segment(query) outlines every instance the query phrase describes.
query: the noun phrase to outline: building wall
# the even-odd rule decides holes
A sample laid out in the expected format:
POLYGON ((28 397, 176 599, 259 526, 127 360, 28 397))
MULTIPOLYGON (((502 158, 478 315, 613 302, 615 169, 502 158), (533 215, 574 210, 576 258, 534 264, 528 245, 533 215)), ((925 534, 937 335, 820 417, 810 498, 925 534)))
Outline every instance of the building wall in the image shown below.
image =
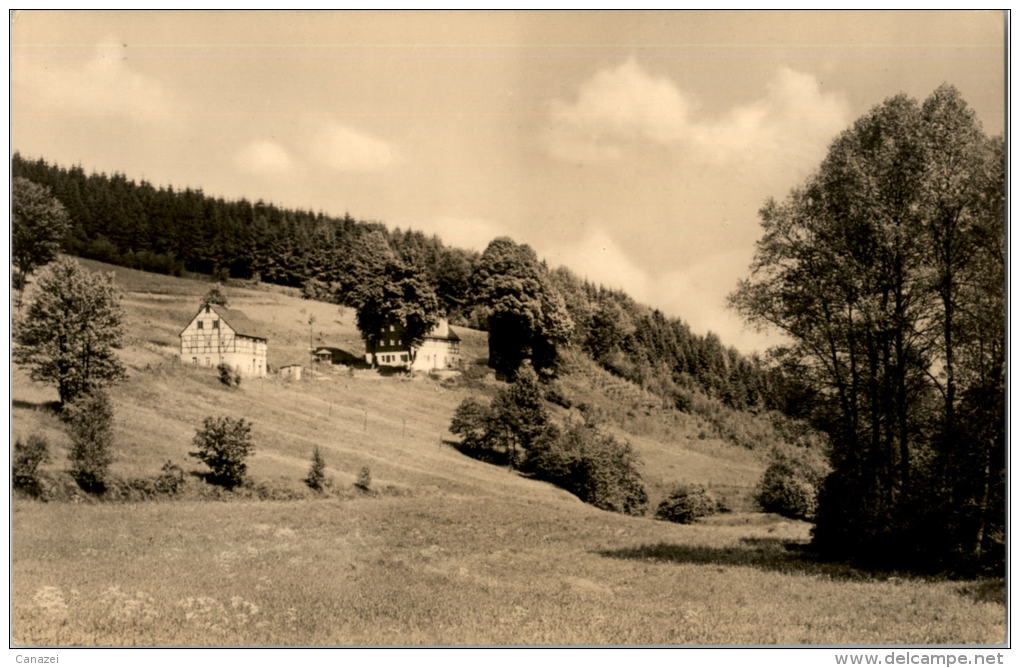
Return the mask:
POLYGON ((180 335, 181 342, 180 357, 181 363, 213 368, 225 362, 243 376, 262 377, 267 374, 267 344, 265 340, 239 335, 214 312, 206 313, 202 311, 180 335))
MULTIPOLYGON (((426 371, 440 369, 459 369, 461 365, 461 359, 458 342, 443 339, 426 339, 417 351, 413 365, 410 360, 410 353, 407 348, 386 346, 379 348, 375 355, 378 366, 397 367, 409 367, 417 371, 426 371)), ((366 361, 372 364, 372 353, 366 353, 366 361)))
POLYGON ((443 339, 426 339, 418 350, 412 369, 417 370, 454 369, 459 368, 461 359, 458 346, 453 342, 443 339))

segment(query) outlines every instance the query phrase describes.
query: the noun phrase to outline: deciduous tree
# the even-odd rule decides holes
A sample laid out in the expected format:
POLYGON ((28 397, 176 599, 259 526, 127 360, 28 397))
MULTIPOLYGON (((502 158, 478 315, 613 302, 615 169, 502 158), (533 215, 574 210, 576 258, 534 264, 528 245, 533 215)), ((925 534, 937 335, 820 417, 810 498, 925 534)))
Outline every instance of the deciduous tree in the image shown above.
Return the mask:
POLYGON ((13 357, 16 362, 30 367, 32 380, 56 383, 61 405, 66 404, 82 394, 86 394, 125 377, 125 369, 115 353, 122 345, 122 311, 112 275, 88 272, 72 259, 61 259, 51 265, 38 277, 36 293, 23 318, 15 323, 13 357))
POLYGON ((14 268, 13 287, 19 291, 19 304, 28 277, 35 269, 52 261, 60 250, 61 243, 69 231, 70 219, 65 208, 52 194, 50 189, 22 177, 15 177, 12 184, 11 223, 12 244, 11 251, 14 268))

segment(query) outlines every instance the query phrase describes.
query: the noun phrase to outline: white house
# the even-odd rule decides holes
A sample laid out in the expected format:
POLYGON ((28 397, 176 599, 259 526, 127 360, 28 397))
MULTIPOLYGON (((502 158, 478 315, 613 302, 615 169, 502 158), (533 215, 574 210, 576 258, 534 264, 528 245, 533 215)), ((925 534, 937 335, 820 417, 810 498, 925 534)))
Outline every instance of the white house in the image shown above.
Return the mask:
POLYGON ((259 328, 239 311, 215 305, 204 305, 179 335, 181 343, 180 355, 182 363, 214 368, 223 362, 244 376, 259 377, 267 375, 267 338, 259 333, 259 328))
POLYGON ((403 328, 399 325, 388 325, 381 334, 380 340, 373 351, 370 343, 366 342, 365 360, 370 364, 374 361, 379 366, 400 367, 424 371, 450 369, 457 369, 461 368, 460 338, 449 326, 447 319, 441 318, 436 326, 426 336, 421 345, 412 347, 403 341, 403 328))

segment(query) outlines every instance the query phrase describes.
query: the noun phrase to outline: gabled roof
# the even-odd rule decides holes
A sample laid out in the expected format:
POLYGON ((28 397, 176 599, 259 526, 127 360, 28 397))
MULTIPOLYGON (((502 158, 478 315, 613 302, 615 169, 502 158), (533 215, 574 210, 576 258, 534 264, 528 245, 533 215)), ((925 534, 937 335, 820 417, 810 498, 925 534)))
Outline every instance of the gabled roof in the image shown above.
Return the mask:
POLYGON ((236 334, 253 338, 267 339, 260 325, 251 320, 241 311, 216 305, 210 305, 213 311, 220 315, 221 319, 227 323, 234 330, 236 334))
MULTIPOLYGON (((215 313, 234 330, 237 335, 268 341, 259 324, 251 320, 242 312, 238 310, 216 305, 209 305, 211 310, 215 313)), ((195 319, 206 308, 203 304, 189 322, 189 326, 195 319)), ((179 336, 187 327, 187 326, 179 332, 179 336)))

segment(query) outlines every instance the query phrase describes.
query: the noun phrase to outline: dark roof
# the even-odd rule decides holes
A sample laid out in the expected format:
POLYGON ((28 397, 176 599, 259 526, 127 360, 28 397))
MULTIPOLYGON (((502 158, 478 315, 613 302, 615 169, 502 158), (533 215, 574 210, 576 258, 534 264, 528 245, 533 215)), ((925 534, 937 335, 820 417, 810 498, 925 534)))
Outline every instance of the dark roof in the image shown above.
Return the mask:
MULTIPOLYGON (((267 341, 267 338, 258 324, 250 320, 243 312, 216 305, 210 305, 210 308, 219 315, 221 319, 225 322, 234 330, 236 334, 250 338, 255 338, 267 341)), ((180 336, 205 308, 204 304, 177 336, 180 336)))
POLYGON ((243 312, 216 305, 210 305, 213 311, 217 313, 221 318, 225 322, 234 330, 236 334, 252 338, 267 339, 260 325, 249 319, 243 312))

